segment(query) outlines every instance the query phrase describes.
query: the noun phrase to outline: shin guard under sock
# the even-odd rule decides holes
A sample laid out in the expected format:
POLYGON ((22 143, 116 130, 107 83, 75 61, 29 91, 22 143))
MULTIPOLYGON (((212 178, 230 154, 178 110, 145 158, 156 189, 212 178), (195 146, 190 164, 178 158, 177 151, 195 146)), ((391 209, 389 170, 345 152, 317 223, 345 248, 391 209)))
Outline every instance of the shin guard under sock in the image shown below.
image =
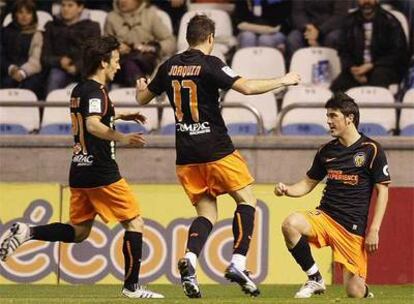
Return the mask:
POLYGON ((233 254, 240 254, 245 256, 247 254, 252 236, 254 225, 255 212, 255 208, 249 205, 243 204, 239 204, 236 209, 233 220, 233 225, 234 247, 233 254))
POLYGON ((208 237, 213 227, 212 223, 208 219, 204 217, 197 217, 192 223, 188 232, 187 251, 194 252, 198 257, 208 237))
POLYGON ((138 283, 139 277, 139 273, 141 264, 142 252, 142 233, 129 231, 126 231, 124 235, 122 252, 123 252, 125 263, 125 268, 124 287, 133 292, 136 288, 138 283))

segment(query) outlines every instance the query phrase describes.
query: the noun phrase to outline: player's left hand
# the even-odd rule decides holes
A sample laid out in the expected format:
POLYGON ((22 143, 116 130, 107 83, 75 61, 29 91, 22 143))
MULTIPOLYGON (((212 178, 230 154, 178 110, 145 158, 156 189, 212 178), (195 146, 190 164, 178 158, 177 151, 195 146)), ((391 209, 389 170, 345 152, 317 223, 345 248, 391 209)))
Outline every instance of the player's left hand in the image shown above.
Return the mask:
POLYGON ((378 231, 370 230, 367 235, 365 239, 365 247, 368 252, 369 253, 373 253, 378 250, 379 244, 379 235, 378 231))
POLYGON ((147 120, 147 117, 139 112, 134 112, 136 113, 126 113, 118 114, 116 118, 116 120, 118 119, 126 121, 134 121, 138 123, 139 124, 145 124, 147 120))

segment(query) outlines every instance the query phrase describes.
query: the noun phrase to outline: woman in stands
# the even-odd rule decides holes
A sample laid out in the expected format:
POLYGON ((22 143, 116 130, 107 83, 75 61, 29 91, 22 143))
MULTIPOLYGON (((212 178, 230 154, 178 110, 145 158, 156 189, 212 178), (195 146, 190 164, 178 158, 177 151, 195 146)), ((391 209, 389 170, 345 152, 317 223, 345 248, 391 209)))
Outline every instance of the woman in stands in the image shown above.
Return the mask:
POLYGON ((2 88, 22 88, 31 90, 36 93, 38 99, 43 99, 42 85, 43 77, 40 58, 43 41, 42 33, 37 30, 37 23, 36 6, 33 0, 17 0, 12 11, 12 22, 7 26, 1 29, 1 71, 0 84, 2 88))

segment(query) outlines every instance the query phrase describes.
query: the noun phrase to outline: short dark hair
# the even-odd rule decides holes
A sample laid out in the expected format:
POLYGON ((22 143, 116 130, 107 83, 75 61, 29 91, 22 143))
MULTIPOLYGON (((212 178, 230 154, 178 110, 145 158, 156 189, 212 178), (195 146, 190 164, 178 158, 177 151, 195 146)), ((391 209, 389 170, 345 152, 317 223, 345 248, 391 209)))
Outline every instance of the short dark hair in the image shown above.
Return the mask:
POLYGON ((60 2, 67 1, 77 2, 75 3, 79 6, 83 5, 84 7, 85 3, 85 0, 60 0, 60 2))
POLYGON ((348 116, 353 113, 353 122, 356 128, 358 128, 360 116, 359 112, 359 108, 353 98, 352 98, 348 95, 342 92, 337 92, 326 102, 325 107, 327 109, 329 108, 339 110, 344 116, 348 116))
POLYGON ((90 76, 96 73, 102 61, 109 62, 113 51, 119 48, 120 44, 116 38, 112 36, 106 36, 104 37, 96 37, 90 38, 85 41, 83 45, 83 55, 82 74, 85 78, 90 76))
POLYGON ((190 46, 194 46, 207 40, 208 36, 211 34, 215 35, 215 24, 213 20, 212 20, 204 14, 197 14, 193 17, 192 17, 188 23, 186 37, 187 42, 190 46))
POLYGON ((38 20, 37 14, 36 11, 36 3, 32 0, 16 0, 14 4, 12 10, 12 20, 15 22, 17 22, 16 16, 17 12, 23 9, 24 8, 32 14, 32 25, 37 24, 38 20))

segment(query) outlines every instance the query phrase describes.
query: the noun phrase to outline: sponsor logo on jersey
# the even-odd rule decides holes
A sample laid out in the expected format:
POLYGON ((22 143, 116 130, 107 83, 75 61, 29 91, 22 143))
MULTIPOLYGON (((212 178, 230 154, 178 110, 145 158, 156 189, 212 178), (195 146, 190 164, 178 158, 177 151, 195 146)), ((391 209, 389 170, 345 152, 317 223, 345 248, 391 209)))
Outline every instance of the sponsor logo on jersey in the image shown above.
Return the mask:
POLYGON ((182 123, 177 123, 176 126, 178 132, 188 132, 190 136, 191 135, 197 135, 201 134, 210 133, 211 131, 210 125, 209 122, 201 122, 197 123, 190 124, 182 123))
POLYGON ((74 157, 73 155, 72 162, 75 163, 78 167, 81 166, 92 166, 93 164, 93 155, 75 155, 74 157))
POLYGON ((233 71, 229 66, 226 66, 222 68, 222 71, 229 76, 233 78, 238 76, 238 74, 233 71))
POLYGON ((328 170, 328 179, 333 180, 341 181, 345 184, 353 185, 357 185, 359 181, 359 178, 357 174, 344 174, 342 170, 328 170))
POLYGON ((354 155, 353 160, 356 167, 361 167, 365 164, 366 160, 366 156, 365 152, 359 152, 354 155))
POLYGON ((91 98, 93 99, 89 99, 89 113, 101 113, 101 99, 97 98, 91 98))

